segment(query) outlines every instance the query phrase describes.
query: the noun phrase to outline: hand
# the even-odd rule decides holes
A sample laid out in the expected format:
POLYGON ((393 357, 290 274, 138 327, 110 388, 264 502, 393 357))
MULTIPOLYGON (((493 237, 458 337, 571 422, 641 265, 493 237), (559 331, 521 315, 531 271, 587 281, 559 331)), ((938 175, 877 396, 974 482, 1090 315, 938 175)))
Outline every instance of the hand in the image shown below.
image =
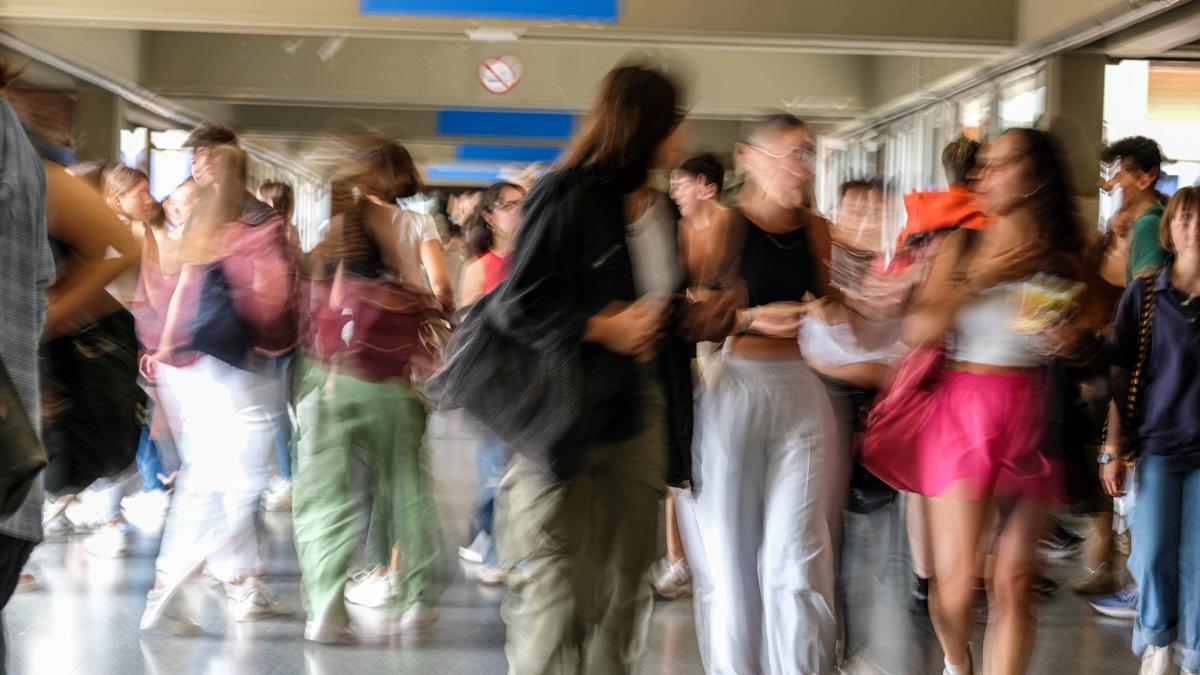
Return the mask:
POLYGON ((1025 278, 1039 271, 1043 266, 1044 247, 1035 242, 1027 242, 982 260, 979 264, 970 266, 968 282, 976 289, 985 289, 1004 282, 1025 278))
POLYGON ((1083 331, 1072 322, 1065 321, 1050 327, 1036 336, 1037 342, 1045 352, 1051 355, 1061 355, 1071 347, 1076 345, 1083 331))
POLYGON ((763 306, 742 310, 749 313, 750 319, 748 332, 769 337, 794 339, 799 335, 800 324, 804 316, 819 306, 818 302, 778 302, 763 306))
POLYGON ((144 379, 151 383, 155 382, 156 374, 156 367, 158 362, 156 354, 143 353, 139 359, 139 372, 144 379))
POLYGON ((592 317, 585 332, 585 338, 598 343, 614 353, 632 357, 640 363, 648 362, 654 358, 663 329, 665 313, 669 303, 664 297, 647 295, 619 309, 613 306, 592 317))
POLYGON ((728 292, 697 294, 697 300, 688 305, 681 319, 679 329, 686 339, 693 342, 708 341, 720 341, 730 334, 736 327, 736 318, 737 298, 735 294, 728 292))
POLYGON ((1115 458, 1115 450, 1105 450, 1114 454, 1114 459, 1100 466, 1100 477, 1102 485, 1106 493, 1112 497, 1119 497, 1125 494, 1124 486, 1127 470, 1123 461, 1115 458))

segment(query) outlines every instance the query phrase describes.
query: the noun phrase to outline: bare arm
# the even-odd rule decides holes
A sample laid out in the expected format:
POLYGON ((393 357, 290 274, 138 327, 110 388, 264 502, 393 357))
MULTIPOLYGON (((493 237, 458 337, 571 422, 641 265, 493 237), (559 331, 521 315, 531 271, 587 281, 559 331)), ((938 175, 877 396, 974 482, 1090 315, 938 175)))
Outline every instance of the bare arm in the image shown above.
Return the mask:
POLYGON ((421 260, 434 294, 446 310, 454 309, 453 289, 446 271, 441 243, 436 240, 424 240, 421 245, 421 260))
POLYGON ((48 291, 49 302, 44 340, 71 332, 112 312, 119 306, 105 291, 105 287, 124 271, 138 264, 140 252, 132 233, 109 209, 101 196, 85 183, 67 173, 62 167, 47 162, 47 229, 49 234, 64 243, 75 255, 66 272, 48 291))
POLYGON ((466 307, 472 304, 484 295, 484 291, 486 279, 484 267, 477 259, 468 263, 463 269, 460 282, 458 303, 460 307, 466 307))

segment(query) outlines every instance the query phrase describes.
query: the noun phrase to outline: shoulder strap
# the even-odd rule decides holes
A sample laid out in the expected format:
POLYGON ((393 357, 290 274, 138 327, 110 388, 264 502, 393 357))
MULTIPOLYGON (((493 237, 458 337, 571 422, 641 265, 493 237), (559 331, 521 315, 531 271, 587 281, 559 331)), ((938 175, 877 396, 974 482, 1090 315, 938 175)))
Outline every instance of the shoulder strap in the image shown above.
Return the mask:
MULTIPOLYGON (((1138 354, 1134 369, 1129 382, 1125 408, 1123 412, 1123 430, 1126 436, 1132 435, 1138 420, 1140 403, 1140 391, 1145 385, 1145 370, 1151 346, 1151 333, 1154 309, 1156 305, 1158 274, 1151 274, 1141 277, 1146 285, 1138 328, 1138 354)), ((1136 447, 1130 449, 1136 454, 1136 447)))

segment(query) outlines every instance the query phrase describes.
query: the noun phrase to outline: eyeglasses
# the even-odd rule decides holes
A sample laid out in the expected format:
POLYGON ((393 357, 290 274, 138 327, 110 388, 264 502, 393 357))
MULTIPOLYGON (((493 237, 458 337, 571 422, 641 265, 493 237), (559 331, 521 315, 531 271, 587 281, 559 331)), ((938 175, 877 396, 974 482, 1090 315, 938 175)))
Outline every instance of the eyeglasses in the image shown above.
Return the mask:
POLYGON ((498 211, 505 211, 522 206, 522 200, 497 200, 493 205, 492 210, 493 212, 498 211))
POLYGON ((805 165, 810 165, 814 163, 816 154, 812 148, 808 146, 796 146, 782 153, 776 153, 759 146, 751 144, 745 144, 745 146, 772 158, 777 159, 789 159, 805 165))

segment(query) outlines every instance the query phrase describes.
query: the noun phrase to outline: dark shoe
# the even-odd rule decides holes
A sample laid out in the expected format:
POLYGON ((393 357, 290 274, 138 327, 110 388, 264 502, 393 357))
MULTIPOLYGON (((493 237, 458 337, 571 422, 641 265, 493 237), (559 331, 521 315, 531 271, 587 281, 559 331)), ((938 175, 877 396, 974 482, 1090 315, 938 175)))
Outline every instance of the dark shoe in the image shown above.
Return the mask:
POLYGON ((1034 577, 1032 585, 1035 592, 1043 596, 1047 596, 1052 594, 1059 589, 1059 583, 1043 575, 1039 574, 1034 577))
POLYGON ((1082 552, 1083 539, 1077 535, 1067 530, 1057 523, 1039 540, 1039 552, 1048 559, 1064 559, 1076 557, 1082 552))
POLYGON ((918 576, 914 576, 914 582, 911 591, 911 602, 910 611, 915 614, 928 614, 928 606, 929 580, 918 576))

